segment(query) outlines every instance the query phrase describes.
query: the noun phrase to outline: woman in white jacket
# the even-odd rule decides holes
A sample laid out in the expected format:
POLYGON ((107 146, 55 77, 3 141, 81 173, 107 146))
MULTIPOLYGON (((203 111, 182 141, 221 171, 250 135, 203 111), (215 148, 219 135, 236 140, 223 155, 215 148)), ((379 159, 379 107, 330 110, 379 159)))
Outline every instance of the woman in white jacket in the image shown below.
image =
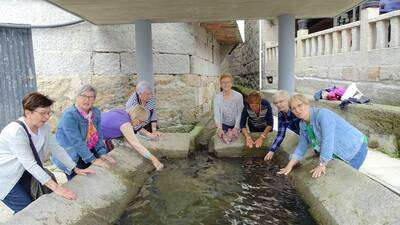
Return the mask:
MULTIPOLYGON (((42 168, 35 159, 27 133, 20 123, 14 122, 9 123, 1 132, 0 137, 0 199, 4 203, 16 213, 23 209, 33 201, 30 193, 31 179, 34 178, 42 184, 46 186, 56 194, 68 199, 75 200, 76 196, 74 192, 57 184, 42 168)), ((57 143, 51 132, 49 125, 46 123, 49 119, 52 113, 50 108, 54 101, 39 93, 35 92, 25 96, 22 102, 24 113, 23 117, 17 119, 25 125, 30 135, 37 152, 39 159, 43 162, 48 158, 50 153, 57 156, 66 165, 77 174, 82 174, 94 173, 94 170, 83 170, 75 167, 75 164, 64 150, 57 143)))

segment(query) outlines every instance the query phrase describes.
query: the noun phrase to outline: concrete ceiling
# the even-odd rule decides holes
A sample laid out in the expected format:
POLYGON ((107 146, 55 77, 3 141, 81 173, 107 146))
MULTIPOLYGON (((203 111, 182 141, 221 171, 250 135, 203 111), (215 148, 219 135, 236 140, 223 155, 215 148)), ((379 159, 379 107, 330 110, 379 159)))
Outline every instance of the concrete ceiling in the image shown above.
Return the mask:
POLYGON ((46 0, 64 9, 97 25, 114 24, 123 24, 132 23, 138 20, 148 20, 154 22, 196 22, 219 21, 227 21, 241 19, 260 19, 273 18, 279 15, 286 14, 292 14, 299 18, 317 18, 334 16, 362 1, 358 0, 111 0, 46 0))

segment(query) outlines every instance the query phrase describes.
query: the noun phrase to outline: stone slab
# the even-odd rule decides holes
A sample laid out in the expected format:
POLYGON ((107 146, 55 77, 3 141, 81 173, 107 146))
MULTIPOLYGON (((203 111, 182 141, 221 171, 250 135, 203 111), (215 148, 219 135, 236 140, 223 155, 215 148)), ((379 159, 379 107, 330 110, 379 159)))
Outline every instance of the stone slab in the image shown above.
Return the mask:
POLYGON ((109 154, 116 159, 117 163, 107 170, 94 166, 89 167, 97 172, 95 175, 77 176, 72 180, 64 185, 74 191, 77 195, 78 199, 74 201, 67 200, 54 194, 44 195, 24 209, 8 220, 0 224, 12 224, 19 225, 23 224, 42 225, 74 224, 78 225, 89 224, 95 224, 104 225, 113 223, 119 218, 148 177, 150 171, 154 170, 153 166, 135 152, 127 148, 118 147, 109 154))
POLYGON ((158 156, 170 158, 184 158, 188 157, 190 147, 191 137, 190 133, 163 133, 158 141, 147 141, 140 138, 140 142, 153 153, 158 156))

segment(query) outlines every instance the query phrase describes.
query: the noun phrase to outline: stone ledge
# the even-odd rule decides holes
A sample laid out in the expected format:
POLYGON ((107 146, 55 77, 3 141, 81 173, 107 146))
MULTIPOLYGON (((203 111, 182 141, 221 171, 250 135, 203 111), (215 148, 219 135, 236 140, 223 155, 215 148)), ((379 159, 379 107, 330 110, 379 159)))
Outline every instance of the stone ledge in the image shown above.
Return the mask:
MULTIPOLYGON (((335 159, 328 165, 327 172, 323 177, 316 179, 312 178, 309 171, 318 165, 318 160, 310 158, 302 162, 302 165, 296 168, 289 177, 293 185, 306 203, 310 206, 309 210, 315 220, 320 224, 338 225, 341 224, 358 225, 371 224, 387 224, 389 225, 400 224, 400 219, 398 212, 400 205, 400 196, 394 193, 385 187, 341 161, 335 159)), ((288 153, 284 151, 277 153, 287 159, 288 153)))
POLYGON ((160 137, 158 141, 147 141, 140 138, 140 142, 153 153, 159 157, 174 158, 185 158, 188 156, 192 137, 189 133, 163 133, 160 137))
POLYGON ((149 172, 153 170, 153 166, 149 162, 145 161, 135 152, 127 148, 117 148, 109 154, 117 160, 117 164, 113 166, 109 171, 95 166, 90 166, 98 174, 85 176, 78 176, 64 185, 74 191, 79 198, 75 201, 67 200, 54 194, 44 195, 1 225, 19 225, 23 224, 36 225, 48 225, 71 224, 75 225, 92 224, 100 225, 110 224, 116 221, 124 211, 129 203, 134 197, 149 176, 149 172))

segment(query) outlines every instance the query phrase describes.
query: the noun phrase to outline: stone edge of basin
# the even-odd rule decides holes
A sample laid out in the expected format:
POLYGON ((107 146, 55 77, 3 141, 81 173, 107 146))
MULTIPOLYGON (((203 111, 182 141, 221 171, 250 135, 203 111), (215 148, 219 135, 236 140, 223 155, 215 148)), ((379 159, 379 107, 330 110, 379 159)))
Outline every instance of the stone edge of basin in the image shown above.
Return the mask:
MULTIPOLYGON (((297 168, 289 175, 289 179, 297 191, 309 207, 309 211, 317 222, 321 224, 337 225, 342 224, 350 225, 381 224, 385 224, 389 225, 400 224, 400 215, 398 211, 400 208, 400 196, 390 190, 379 183, 373 180, 339 160, 333 160, 328 166, 326 175, 317 179, 312 178, 309 171, 317 165, 319 160, 314 157, 310 149, 305 158, 297 168)), ((219 143, 221 141, 214 137, 209 151, 214 151, 216 156, 221 158, 226 157, 252 157, 257 156, 257 151, 246 149, 243 140, 230 147, 219 143)), ((286 135, 279 151, 274 155, 274 162, 282 167, 287 164, 289 156, 297 144, 297 135, 291 132, 286 135)), ((272 141, 266 141, 266 147, 262 151, 265 156, 266 148, 270 147, 272 141)))

